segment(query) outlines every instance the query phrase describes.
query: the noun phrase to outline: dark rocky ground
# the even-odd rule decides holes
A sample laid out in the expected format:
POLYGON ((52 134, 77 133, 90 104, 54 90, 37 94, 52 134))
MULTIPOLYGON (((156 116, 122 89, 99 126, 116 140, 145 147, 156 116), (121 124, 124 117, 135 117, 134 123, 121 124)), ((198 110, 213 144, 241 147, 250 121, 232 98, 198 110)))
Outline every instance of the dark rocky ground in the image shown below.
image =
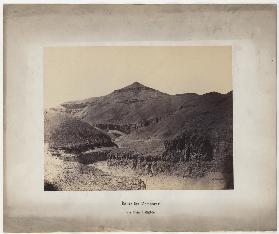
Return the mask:
POLYGON ((45 190, 119 190, 154 189, 233 189, 232 114, 232 91, 227 94, 211 93, 202 95, 192 94, 169 95, 147 87, 136 82, 131 85, 115 91, 106 96, 88 99, 81 101, 64 103, 59 107, 45 110, 45 190))

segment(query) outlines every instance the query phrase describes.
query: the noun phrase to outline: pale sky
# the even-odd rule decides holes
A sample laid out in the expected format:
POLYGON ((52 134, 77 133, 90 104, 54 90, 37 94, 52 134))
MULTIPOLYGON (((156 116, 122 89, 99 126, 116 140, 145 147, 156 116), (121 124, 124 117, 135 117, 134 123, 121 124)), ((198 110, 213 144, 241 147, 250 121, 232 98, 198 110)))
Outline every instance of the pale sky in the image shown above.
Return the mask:
POLYGON ((169 94, 188 93, 196 93, 201 94, 214 91, 222 93, 226 93, 232 90, 232 52, 230 46, 89 46, 83 47, 48 47, 44 49, 44 97, 45 107, 52 107, 67 101, 79 100, 108 94, 114 90, 128 85, 136 81, 150 87, 169 94))

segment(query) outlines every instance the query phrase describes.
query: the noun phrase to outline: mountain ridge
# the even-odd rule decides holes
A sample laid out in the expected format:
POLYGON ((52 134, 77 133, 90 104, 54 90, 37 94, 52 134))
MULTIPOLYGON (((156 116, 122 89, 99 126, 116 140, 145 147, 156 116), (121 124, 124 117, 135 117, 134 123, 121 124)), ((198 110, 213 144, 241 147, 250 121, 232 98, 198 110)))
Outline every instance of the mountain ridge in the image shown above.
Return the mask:
POLYGON ((199 95, 199 96, 211 94, 218 94, 225 95, 233 91, 230 91, 226 93, 221 93, 214 91, 209 92, 201 94, 195 93, 183 93, 171 94, 165 93, 153 88, 146 86, 136 81, 122 88, 116 89, 106 95, 89 97, 84 99, 78 100, 74 100, 61 103, 60 105, 72 105, 76 104, 89 103, 98 99, 103 98, 107 96, 111 95, 114 93, 119 93, 135 90, 133 91, 138 91, 147 90, 156 92, 167 95, 171 96, 190 95, 199 95))
POLYGON ((92 98, 90 102, 85 102, 79 101, 79 103, 66 103, 62 104, 64 111, 78 119, 91 125, 106 130, 117 130, 126 133, 134 132, 136 134, 147 137, 150 136, 162 137, 168 139, 175 137, 189 127, 189 122, 193 125, 202 126, 213 124, 217 121, 211 121, 207 120, 213 118, 219 118, 219 124, 226 119, 225 115, 229 110, 232 117, 232 91, 225 94, 215 92, 211 92, 200 95, 193 93, 187 93, 176 95, 169 95, 143 85, 138 82, 133 83, 120 89, 116 90, 107 95, 99 97, 92 98), (202 119, 196 122, 197 117, 202 119))

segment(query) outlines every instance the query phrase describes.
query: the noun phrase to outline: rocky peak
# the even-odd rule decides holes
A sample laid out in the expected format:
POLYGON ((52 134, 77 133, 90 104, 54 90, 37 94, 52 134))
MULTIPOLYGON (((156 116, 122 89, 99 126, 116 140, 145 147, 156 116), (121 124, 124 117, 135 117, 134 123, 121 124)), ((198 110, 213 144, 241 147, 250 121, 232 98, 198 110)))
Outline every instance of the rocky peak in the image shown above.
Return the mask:
POLYGON ((135 88, 139 88, 146 87, 138 82, 135 82, 130 85, 126 87, 135 88))
POLYGON ((152 90, 156 91, 154 89, 147 87, 143 85, 138 82, 135 82, 123 88, 115 91, 120 92, 133 91, 137 91, 150 90, 152 90))

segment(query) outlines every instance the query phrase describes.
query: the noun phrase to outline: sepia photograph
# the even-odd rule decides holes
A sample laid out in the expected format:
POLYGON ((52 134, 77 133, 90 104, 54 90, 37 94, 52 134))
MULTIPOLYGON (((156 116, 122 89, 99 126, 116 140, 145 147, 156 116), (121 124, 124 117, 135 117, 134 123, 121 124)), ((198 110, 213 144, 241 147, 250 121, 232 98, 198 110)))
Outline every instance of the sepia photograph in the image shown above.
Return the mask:
POLYGON ((231 46, 96 46, 70 47, 48 47, 44 49, 44 182, 44 191, 147 190, 185 190, 216 189, 233 189, 233 104, 232 81, 232 53, 231 46))
POLYGON ((3 224, 5 233, 103 232, 174 232, 273 231, 277 229, 277 192, 276 115, 277 73, 276 33, 277 5, 270 4, 195 4, 137 4, 97 4, 90 0, 84 4, 67 2, 59 4, 5 4, 3 8, 3 99, 3 138, 3 224))

